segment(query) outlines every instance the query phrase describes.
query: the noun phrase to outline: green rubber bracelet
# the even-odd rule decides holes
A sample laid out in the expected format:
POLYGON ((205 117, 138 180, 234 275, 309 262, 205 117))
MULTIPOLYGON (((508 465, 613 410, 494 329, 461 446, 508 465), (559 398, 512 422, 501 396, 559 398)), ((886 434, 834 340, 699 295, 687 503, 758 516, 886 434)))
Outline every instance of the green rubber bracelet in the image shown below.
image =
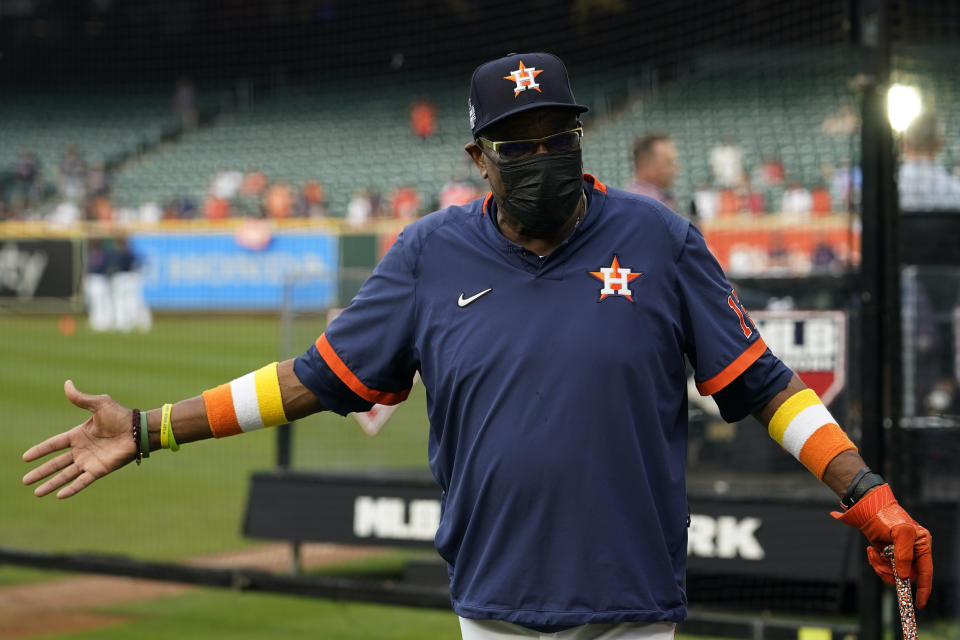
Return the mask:
POLYGON ((141 411, 141 421, 140 444, 141 452, 143 458, 148 458, 150 454, 149 436, 147 422, 147 411, 141 411))

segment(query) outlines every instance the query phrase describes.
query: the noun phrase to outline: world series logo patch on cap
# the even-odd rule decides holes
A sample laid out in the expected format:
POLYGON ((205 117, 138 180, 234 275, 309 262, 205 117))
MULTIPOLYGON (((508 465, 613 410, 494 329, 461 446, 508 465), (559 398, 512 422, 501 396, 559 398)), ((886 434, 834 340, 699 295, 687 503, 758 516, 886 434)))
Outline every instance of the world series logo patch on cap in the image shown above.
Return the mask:
POLYGON ((521 59, 519 63, 519 68, 511 72, 511 75, 502 77, 503 79, 515 82, 515 98, 522 92, 528 89, 534 89, 542 94, 539 85, 536 81, 536 77, 541 74, 544 70, 539 70, 534 67, 526 67, 521 59))

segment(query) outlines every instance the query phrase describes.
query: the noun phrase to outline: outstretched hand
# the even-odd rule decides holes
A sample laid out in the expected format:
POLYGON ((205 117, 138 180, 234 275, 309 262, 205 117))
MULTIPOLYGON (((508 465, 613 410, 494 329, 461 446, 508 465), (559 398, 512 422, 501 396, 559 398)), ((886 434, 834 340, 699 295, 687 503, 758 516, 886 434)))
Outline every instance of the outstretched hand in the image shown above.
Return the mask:
POLYGON ((23 477, 24 484, 29 485, 41 480, 47 480, 33 491, 37 497, 42 497, 58 489, 57 497, 62 499, 73 496, 96 480, 127 464, 136 457, 137 449, 132 437, 131 412, 107 395, 90 395, 78 391, 71 380, 66 380, 64 387, 65 395, 72 404, 91 412, 91 416, 85 421, 69 430, 54 436, 32 447, 23 454, 23 461, 28 462, 37 460, 49 454, 66 449, 64 452, 36 467, 23 477))

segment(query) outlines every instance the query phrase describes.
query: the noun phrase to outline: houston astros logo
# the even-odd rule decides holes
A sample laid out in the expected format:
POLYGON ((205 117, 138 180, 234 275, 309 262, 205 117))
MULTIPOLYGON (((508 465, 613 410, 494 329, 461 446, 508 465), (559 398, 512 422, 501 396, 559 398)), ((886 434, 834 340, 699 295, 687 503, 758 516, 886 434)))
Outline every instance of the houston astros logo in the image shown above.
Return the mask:
POLYGON ((630 268, 624 268, 620 267, 618 256, 614 254, 610 267, 603 267, 597 272, 588 272, 592 276, 603 281, 603 285, 600 291, 600 296, 598 302, 603 300, 609 296, 622 296, 633 302, 632 292, 629 286, 630 282, 642 275, 641 271, 637 273, 632 273, 630 268))
POLYGON ((511 75, 503 77, 503 79, 515 82, 515 98, 522 92, 528 89, 534 89, 542 93, 535 78, 544 71, 531 67, 525 67, 521 59, 519 64, 519 68, 511 72, 511 75))

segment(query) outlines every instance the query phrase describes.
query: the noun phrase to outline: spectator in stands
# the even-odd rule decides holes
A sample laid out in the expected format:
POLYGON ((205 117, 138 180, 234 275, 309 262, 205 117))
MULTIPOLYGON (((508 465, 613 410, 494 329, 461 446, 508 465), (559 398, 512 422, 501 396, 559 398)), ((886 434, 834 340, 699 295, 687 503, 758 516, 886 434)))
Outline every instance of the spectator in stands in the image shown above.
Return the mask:
POLYGON ((718 143, 710 152, 710 162, 715 184, 721 188, 735 188, 743 182, 744 174, 742 151, 734 138, 728 137, 718 143))
POLYGON ((848 136, 854 133, 859 125, 860 121, 859 117, 851 106, 845 106, 829 115, 822 121, 821 128, 822 133, 828 136, 848 136))
POLYGON ((163 220, 188 219, 193 219, 197 217, 198 213, 198 207, 195 200, 181 189, 178 194, 168 201, 163 208, 163 220))
POLYGON ((696 188, 691 205, 691 216, 700 220, 707 221, 714 219, 718 213, 719 199, 717 191, 711 187, 709 183, 703 182, 696 188))
POLYGON ((750 184, 759 189, 766 189, 779 186, 783 184, 785 177, 785 171, 782 163, 778 157, 774 156, 768 156, 754 169, 750 184))
POLYGON ((259 218, 265 216, 265 210, 263 203, 266 189, 269 185, 269 179, 266 174, 255 167, 244 174, 236 196, 232 204, 233 214, 259 218))
POLYGON ((903 160, 899 172, 899 187, 900 207, 902 211, 918 211, 951 210, 960 212, 960 178, 952 175, 935 160, 943 145, 936 115, 928 112, 917 117, 907 129, 903 137, 903 160))
POLYGON ((411 128, 415 136, 423 140, 432 137, 436 131, 437 109, 436 105, 432 101, 425 99, 420 99, 413 102, 410 108, 410 118, 411 128))
POLYGON ((235 170, 225 168, 214 175, 210 185, 208 197, 204 206, 206 218, 213 220, 220 220, 228 218, 231 214, 231 202, 238 193, 243 181, 243 174, 235 170))
POLYGON ((327 206, 325 189, 317 180, 307 180, 303 185, 298 202, 298 207, 300 211, 296 214, 300 217, 319 218, 327 217, 328 213, 327 206))
POLYGON ((811 210, 814 215, 829 215, 833 210, 832 202, 830 193, 823 182, 818 182, 811 191, 811 210))
POLYGON ((91 165, 86 177, 86 195, 91 198, 101 196, 109 195, 111 188, 109 177, 105 164, 102 160, 98 160, 91 165))
POLYGON ((807 215, 811 212, 813 205, 813 201, 810 191, 797 182, 791 182, 787 189, 783 192, 781 207, 781 212, 786 215, 803 216, 807 215))
POLYGON ((64 154, 58 167, 57 184, 61 199, 73 203, 83 203, 85 198, 86 165, 75 143, 69 141, 64 148, 64 154))
POLYGON ((748 212, 754 215, 760 215, 766 213, 766 200, 763 191, 753 185, 749 180, 745 179, 743 186, 740 190, 741 210, 744 212, 748 212))
POLYGON ((390 199, 390 208, 392 216, 397 219, 408 220, 414 219, 419 215, 421 208, 421 199, 418 191, 412 185, 400 185, 391 192, 390 199))
POLYGON ((268 187, 264 195, 263 202, 263 207, 267 218, 276 220, 287 219, 293 217, 293 208, 295 195, 292 185, 284 179, 279 179, 268 187))
POLYGON ((815 272, 829 272, 834 270, 839 265, 837 253, 829 243, 826 238, 821 238, 815 247, 811 257, 812 269, 815 272))
POLYGON ((838 203, 838 207, 842 206, 843 211, 851 211, 856 210, 860 203, 862 188, 862 173, 859 166, 851 166, 851 160, 847 159, 833 171, 831 181, 831 194, 833 202, 838 203))
POLYGON ((634 168, 633 181, 626 189, 631 192, 652 197, 675 211, 678 210, 675 194, 673 190, 676 177, 680 167, 677 157, 677 151, 675 145, 668 135, 660 133, 649 133, 637 138, 632 147, 634 168))
POLYGON ((741 199, 735 189, 730 187, 721 189, 717 192, 717 214, 722 217, 735 215, 741 211, 741 199))
POLYGON ((10 202, 10 207, 14 212, 29 211, 33 209, 38 201, 40 196, 41 181, 39 164, 35 153, 29 150, 21 153, 13 177, 13 187, 10 202))
POLYGON ((213 176, 210 188, 210 193, 215 197, 225 200, 230 201, 237 195, 244 179, 244 175, 239 171, 232 169, 224 168, 213 176))
POLYGON ((92 164, 86 176, 86 211, 87 219, 105 222, 112 219, 112 206, 109 199, 110 189, 109 176, 104 162, 98 160, 92 164))
POLYGON ((442 209, 451 206, 463 205, 482 195, 476 185, 467 179, 464 173, 458 172, 443 186, 438 197, 438 208, 442 209))
POLYGON ((362 226, 371 220, 374 210, 371 198, 370 193, 367 189, 357 189, 348 205, 346 220, 352 226, 362 226))
POLYGON ((184 129, 191 129, 197 126, 199 119, 199 111, 197 107, 196 96, 196 91, 194 83, 188 77, 181 77, 178 81, 175 88, 172 103, 173 110, 178 120, 184 129))

